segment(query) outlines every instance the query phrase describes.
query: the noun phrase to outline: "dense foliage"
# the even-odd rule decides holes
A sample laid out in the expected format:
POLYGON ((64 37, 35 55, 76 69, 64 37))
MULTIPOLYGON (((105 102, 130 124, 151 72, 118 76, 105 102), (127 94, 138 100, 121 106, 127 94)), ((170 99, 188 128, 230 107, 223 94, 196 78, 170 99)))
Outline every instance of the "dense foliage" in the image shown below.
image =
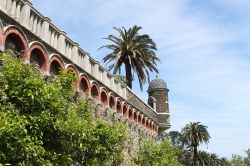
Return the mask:
POLYGON ((178 166, 180 165, 177 159, 178 153, 179 155, 179 151, 170 144, 168 140, 164 140, 164 141, 158 144, 151 143, 153 142, 148 140, 141 143, 138 156, 135 160, 135 165, 142 166, 178 166))
POLYGON ((233 154, 230 162, 232 166, 250 166, 250 149, 247 149, 245 152, 245 157, 242 156, 237 154, 233 154))
POLYGON ((104 62, 113 62, 109 67, 109 71, 113 69, 113 73, 116 74, 119 70, 119 74, 123 65, 125 70, 127 83, 128 87, 132 88, 133 72, 138 76, 138 80, 142 90, 143 85, 148 81, 149 83, 149 73, 154 71, 158 72, 156 62, 161 60, 155 55, 156 45, 149 35, 144 34, 142 35, 138 34, 141 27, 137 26, 134 26, 128 29, 123 28, 119 28, 113 27, 118 33, 119 36, 111 35, 105 38, 111 42, 111 44, 106 45, 102 47, 110 49, 112 52, 103 58, 104 62))
POLYGON ((90 100, 79 97, 76 102, 75 97, 76 93, 72 87, 72 83, 76 76, 63 71, 52 83, 48 84, 39 73, 34 70, 17 59, 7 55, 3 54, 0 57, 0 139, 0 164, 23 165, 89 165, 117 165, 123 161, 123 146, 126 139, 126 126, 117 122, 112 124, 104 121, 94 121, 92 118, 92 109, 90 100))

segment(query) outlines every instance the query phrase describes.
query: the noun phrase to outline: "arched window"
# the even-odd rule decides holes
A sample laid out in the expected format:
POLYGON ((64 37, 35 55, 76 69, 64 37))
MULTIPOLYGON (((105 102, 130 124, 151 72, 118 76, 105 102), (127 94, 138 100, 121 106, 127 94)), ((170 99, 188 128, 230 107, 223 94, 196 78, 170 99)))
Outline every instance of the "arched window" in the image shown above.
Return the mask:
POLYGON ((127 106, 125 104, 123 107, 123 115, 124 117, 128 117, 127 106))
POLYGON ((114 109, 115 105, 115 101, 113 96, 110 96, 109 99, 109 107, 112 109, 114 109))
POLYGON ((42 55, 44 54, 40 51, 42 50, 36 49, 35 49, 31 51, 30 60, 30 65, 36 69, 40 71, 46 64, 46 59, 43 57, 46 55, 42 55))
POLYGON ((128 113, 128 117, 129 119, 133 119, 133 114, 132 109, 129 109, 128 113))
POLYGON ((138 115, 138 123, 141 124, 141 115, 138 115))
POLYGON ((134 112, 134 121, 137 122, 138 121, 137 117, 138 118, 137 114, 138 113, 134 112))
POLYGON ((89 85, 87 79, 83 78, 81 78, 79 86, 79 88, 82 92, 86 94, 89 93, 89 85))
POLYGON ((24 53, 25 49, 24 44, 23 44, 21 39, 17 34, 13 33, 12 33, 8 35, 5 41, 5 52, 6 52, 14 56, 14 57, 18 57, 19 58, 24 53))
POLYGON ((107 105, 108 103, 108 98, 106 93, 104 92, 106 91, 102 91, 101 94, 101 100, 104 105, 107 105))
POLYGON ((154 97, 150 96, 148 99, 148 104, 155 112, 156 110, 156 101, 154 97))
POLYGON ((54 60, 54 62, 53 60, 50 66, 50 74, 52 78, 53 78, 58 75, 59 75, 59 73, 62 68, 62 67, 58 61, 54 60))
POLYGON ((122 109, 121 102, 120 100, 117 100, 116 108, 117 112, 121 113, 122 109))
POLYGON ((142 126, 146 125, 145 124, 145 118, 142 118, 142 126))
POLYGON ((98 87, 94 84, 93 86, 92 84, 91 92, 91 96, 95 99, 99 99, 99 94, 98 87))

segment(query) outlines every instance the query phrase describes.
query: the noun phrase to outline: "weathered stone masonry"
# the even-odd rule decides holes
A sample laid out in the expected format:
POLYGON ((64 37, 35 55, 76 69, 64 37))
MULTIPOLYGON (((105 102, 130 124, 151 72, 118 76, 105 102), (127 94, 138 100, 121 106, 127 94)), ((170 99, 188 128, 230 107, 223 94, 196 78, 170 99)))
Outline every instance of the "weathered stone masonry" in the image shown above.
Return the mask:
MULTIPOLYGON (((8 52, 14 56, 22 58, 24 62, 39 70, 41 74, 45 76, 48 81, 52 81, 54 77, 58 74, 59 70, 64 69, 73 72, 77 75, 77 80, 75 86, 78 91, 83 94, 89 94, 92 98, 95 104, 94 106, 97 117, 101 112, 112 115, 107 117, 112 117, 123 122, 129 126, 130 130, 142 134, 147 137, 156 138, 163 131, 170 128, 167 93, 168 91, 166 86, 160 88, 156 87, 149 89, 149 100, 148 104, 144 102, 130 89, 117 80, 103 67, 96 61, 75 42, 70 39, 65 33, 52 24, 49 18, 45 17, 34 8, 28 0, 0 0, 0 51, 4 52, 8 52)), ((154 81, 149 85, 151 86, 154 81)))

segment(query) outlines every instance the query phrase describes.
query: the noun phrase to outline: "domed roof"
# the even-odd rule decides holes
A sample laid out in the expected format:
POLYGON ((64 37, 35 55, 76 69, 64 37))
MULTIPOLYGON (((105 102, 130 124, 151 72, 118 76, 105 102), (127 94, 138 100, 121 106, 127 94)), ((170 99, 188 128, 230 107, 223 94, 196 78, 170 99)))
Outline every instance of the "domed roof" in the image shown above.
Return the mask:
POLYGON ((155 78, 157 79, 152 80, 149 85, 148 90, 149 91, 159 89, 167 89, 167 85, 165 81, 161 79, 155 78))

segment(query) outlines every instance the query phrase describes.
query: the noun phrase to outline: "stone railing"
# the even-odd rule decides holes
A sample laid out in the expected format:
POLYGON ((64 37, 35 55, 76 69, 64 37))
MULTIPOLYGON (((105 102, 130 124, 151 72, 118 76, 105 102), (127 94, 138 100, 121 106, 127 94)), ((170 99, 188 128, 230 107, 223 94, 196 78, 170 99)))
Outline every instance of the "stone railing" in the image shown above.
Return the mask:
POLYGON ((0 0, 0 10, 12 18, 17 22, 25 29, 31 32, 41 39, 49 46, 54 49, 60 54, 65 57, 80 68, 117 94, 122 98, 126 100, 138 110, 143 113, 154 121, 154 122, 159 123, 158 114, 148 105, 144 102, 129 89, 120 82, 116 80, 112 74, 107 71, 107 69, 101 66, 98 61, 96 61, 91 57, 89 53, 85 52, 77 43, 73 41, 67 36, 65 32, 60 30, 54 25, 52 23, 50 19, 44 16, 36 10, 28 0, 0 0))
POLYGON ((101 82, 115 92, 120 96, 126 100, 126 87, 122 86, 120 82, 115 81, 114 76, 110 73, 89 55, 89 54, 79 47, 78 43, 73 41, 68 37, 67 37, 65 32, 60 30, 50 22, 52 21, 49 18, 45 17, 36 10, 28 0, 0 0, 0 9, 9 16, 13 18, 25 28, 32 32, 57 51, 71 61, 76 65, 83 69, 88 73, 92 75, 93 77, 101 82))

